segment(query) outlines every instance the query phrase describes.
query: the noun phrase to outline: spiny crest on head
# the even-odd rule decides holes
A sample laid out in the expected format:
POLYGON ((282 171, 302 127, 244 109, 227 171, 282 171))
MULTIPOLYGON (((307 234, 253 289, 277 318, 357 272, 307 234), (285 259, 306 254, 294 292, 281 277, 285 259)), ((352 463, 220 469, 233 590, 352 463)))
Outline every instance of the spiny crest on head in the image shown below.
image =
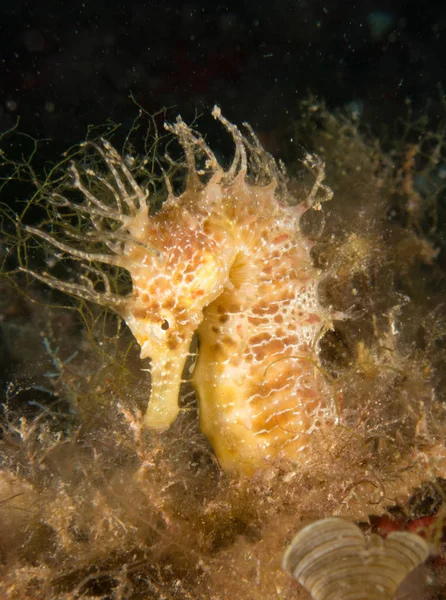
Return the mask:
MULTIPOLYGON (((141 186, 126 163, 126 158, 120 155, 107 139, 102 139, 96 142, 89 141, 82 144, 81 148, 91 148, 104 164, 105 171, 94 165, 81 170, 80 163, 72 162, 68 170, 70 182, 63 178, 61 187, 49 195, 48 203, 52 211, 50 218, 46 223, 50 232, 41 227, 25 226, 25 231, 43 240, 58 251, 56 257, 59 262, 70 259, 78 261, 85 274, 80 276, 81 283, 63 281, 47 272, 37 273, 29 269, 25 260, 21 260, 21 270, 29 273, 37 279, 63 292, 119 310, 125 302, 125 297, 113 292, 112 282, 99 265, 124 268, 130 272, 132 265, 128 258, 121 260, 129 242, 143 246, 144 227, 149 221, 150 196, 148 186, 141 186), (77 229, 62 215, 63 208, 73 212, 81 226, 77 229), (79 191, 81 200, 75 200, 67 193, 70 189, 79 191)), ((248 178, 252 184, 262 186, 270 185, 278 187, 279 195, 286 195, 287 178, 284 166, 265 151, 249 124, 243 123, 249 135, 245 135, 222 115, 219 107, 215 106, 211 114, 223 124, 234 140, 235 150, 232 162, 228 170, 223 167, 205 141, 202 135, 194 131, 179 116, 175 124, 165 124, 166 129, 176 136, 185 153, 186 189, 193 191, 206 187, 206 176, 216 183, 225 186, 239 180, 244 181, 248 178), (197 168, 197 152, 206 157, 204 171, 197 168)), ((307 154, 303 162, 307 169, 315 174, 314 184, 306 200, 307 207, 331 198, 331 190, 322 183, 325 175, 324 165, 318 157, 307 154)), ((170 198, 175 198, 169 176, 164 177, 170 198)), ((159 250, 145 246, 146 253, 158 254, 159 250)), ((47 195, 46 184, 41 191, 42 195, 47 195)))
POLYGON ((178 116, 175 124, 165 124, 165 128, 177 137, 185 153, 187 176, 187 188, 200 188, 204 186, 199 176, 210 175, 213 182, 225 185, 231 185, 238 177, 243 180, 249 177, 254 185, 267 185, 272 182, 281 190, 286 188, 287 178, 283 164, 278 162, 264 149, 249 123, 243 123, 250 137, 245 135, 233 124, 223 116, 219 107, 215 106, 211 114, 216 120, 220 121, 231 135, 235 145, 234 157, 229 168, 225 170, 204 139, 202 135, 194 131, 178 116), (197 150, 201 152, 206 158, 205 171, 197 169, 196 158, 197 150))
MULTIPOLYGON (((69 182, 64 181, 63 186, 49 195, 50 219, 45 223, 50 227, 51 233, 40 227, 24 226, 25 231, 45 241, 58 251, 56 257, 60 263, 68 259, 78 261, 84 273, 79 276, 80 283, 63 281, 47 272, 37 273, 22 265, 21 270, 29 273, 39 280, 63 292, 110 307, 118 311, 125 302, 125 297, 113 292, 110 278, 105 271, 94 265, 107 265, 111 267, 123 267, 122 258, 128 240, 137 241, 137 232, 132 231, 132 225, 135 220, 148 217, 148 203, 149 191, 138 184, 123 159, 108 140, 102 139, 97 142, 84 142, 80 148, 91 148, 102 160, 106 168, 105 174, 98 168, 88 167, 81 173, 79 164, 72 161, 68 169, 69 182), (64 208, 77 218, 78 228, 71 225, 72 219, 65 217, 64 208), (78 190, 81 200, 74 200, 69 190, 78 190)), ((42 194, 46 193, 43 187, 42 194)))

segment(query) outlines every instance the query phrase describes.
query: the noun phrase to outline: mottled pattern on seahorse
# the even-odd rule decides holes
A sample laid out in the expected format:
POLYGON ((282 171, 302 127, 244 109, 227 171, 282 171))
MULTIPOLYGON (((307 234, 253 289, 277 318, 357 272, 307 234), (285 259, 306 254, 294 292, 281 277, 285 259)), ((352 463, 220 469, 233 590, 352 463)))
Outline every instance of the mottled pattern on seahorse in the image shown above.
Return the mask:
POLYGON ((317 363, 317 348, 322 329, 329 325, 329 316, 318 300, 318 284, 322 274, 312 266, 309 243, 300 231, 299 219, 316 198, 306 198, 294 207, 278 191, 279 169, 254 138, 252 144, 217 113, 234 137, 237 154, 230 169, 224 170, 199 136, 180 121, 171 128, 184 146, 189 174, 186 190, 179 196, 171 194, 159 212, 149 219, 145 214, 132 233, 138 244, 128 244, 120 261, 132 275, 134 289, 132 298, 121 313, 131 328, 142 348, 142 356, 152 358, 152 392, 145 420, 148 427, 167 427, 176 416, 180 381, 192 336, 198 327, 199 353, 193 379, 198 398, 201 429, 210 440, 224 469, 250 473, 279 457, 305 461, 305 450, 325 408, 321 393, 322 379, 317 363), (202 183, 195 171, 194 154, 200 150, 207 155, 211 178, 202 183), (256 154, 251 182, 246 162, 250 151, 256 154), (265 183, 255 183, 258 175, 270 180, 265 183))
POLYGON ((308 208, 320 208, 320 202, 331 198, 331 191, 323 184, 324 164, 317 158, 308 154, 303 162, 315 178, 311 188, 300 198, 289 200, 284 171, 263 148, 248 125, 246 135, 224 118, 217 107, 212 113, 230 133, 235 145, 234 159, 228 169, 222 166, 201 135, 178 118, 175 124, 167 126, 183 147, 187 174, 184 192, 175 194, 167 177, 168 199, 154 216, 149 215, 148 189, 138 184, 122 156, 106 141, 88 143, 106 169, 70 165, 71 187, 77 190, 80 201, 58 189, 50 197, 57 216, 50 229, 29 227, 24 230, 50 244, 62 256, 81 261, 84 272, 78 282, 63 281, 47 272, 39 273, 22 268, 50 286, 112 308, 125 319, 141 348, 141 358, 151 358, 151 391, 143 425, 163 431, 178 417, 181 380, 194 332, 198 332, 199 352, 193 379, 198 399, 201 430, 209 437, 224 470, 251 473, 281 458, 305 462, 314 430, 331 413, 323 392, 324 380, 318 365, 318 344, 324 329, 330 326, 330 312, 319 304, 318 287, 322 274, 312 265, 309 242, 301 232, 299 219, 308 208), (117 294, 101 264, 126 269, 132 278, 132 291, 128 297, 117 294), (69 223, 65 223, 58 207, 67 208, 83 225, 82 233, 74 235, 69 223))

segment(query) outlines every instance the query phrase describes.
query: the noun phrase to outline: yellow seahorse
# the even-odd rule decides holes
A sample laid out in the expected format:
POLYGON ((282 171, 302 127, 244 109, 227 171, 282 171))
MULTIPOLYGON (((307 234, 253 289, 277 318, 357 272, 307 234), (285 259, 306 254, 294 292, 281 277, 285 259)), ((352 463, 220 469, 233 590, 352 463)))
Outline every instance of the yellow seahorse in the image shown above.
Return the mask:
POLYGON ((326 409, 321 388, 323 381, 317 366, 317 347, 322 330, 330 324, 330 313, 318 303, 318 286, 321 276, 310 259, 310 243, 300 231, 299 222, 304 212, 332 194, 323 184, 324 164, 308 154, 306 164, 315 173, 315 182, 305 199, 297 205, 289 203, 283 173, 271 156, 265 152, 249 126, 247 136, 226 120, 216 106, 212 114, 231 134, 235 144, 235 156, 229 168, 223 168, 202 137, 180 120, 166 127, 178 137, 186 156, 187 178, 184 192, 176 196, 168 183, 169 197, 155 215, 150 217, 146 190, 138 185, 123 160, 107 141, 95 146, 107 166, 109 177, 89 171, 110 194, 110 202, 94 195, 74 164, 71 168, 72 186, 83 194, 82 204, 57 193, 51 201, 69 207, 90 218, 93 232, 110 250, 104 254, 76 247, 40 229, 28 227, 28 231, 44 239, 66 255, 85 261, 116 265, 130 272, 133 289, 128 298, 112 294, 103 276, 103 291, 90 282, 80 284, 63 282, 46 273, 33 275, 58 289, 113 307, 129 326, 141 348, 141 358, 151 357, 151 396, 143 421, 148 428, 167 429, 177 417, 181 378, 194 332, 198 332, 199 352, 193 380, 199 403, 200 426, 213 446, 224 470, 250 473, 279 457, 303 461, 312 433, 326 409), (197 157, 205 158, 204 169, 197 168, 197 157))

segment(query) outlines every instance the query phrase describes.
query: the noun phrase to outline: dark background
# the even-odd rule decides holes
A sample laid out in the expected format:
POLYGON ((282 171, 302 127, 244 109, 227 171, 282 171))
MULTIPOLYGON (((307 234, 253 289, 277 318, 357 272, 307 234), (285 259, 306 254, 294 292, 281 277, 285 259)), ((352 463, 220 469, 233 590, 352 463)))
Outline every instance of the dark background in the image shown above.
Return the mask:
POLYGON ((415 116, 425 110, 428 99, 432 101, 430 113, 434 120, 444 118, 439 84, 445 83, 446 40, 446 2, 397 0, 352 2, 327 0, 229 0, 223 3, 202 0, 139 1, 88 0, 27 2, 23 0, 2 0, 0 7, 0 130, 6 130, 20 116, 20 129, 35 136, 52 138, 62 149, 83 139, 88 125, 104 123, 109 118, 130 125, 137 112, 129 93, 150 113, 171 106, 186 119, 207 111, 217 102, 232 122, 249 121, 272 152, 280 151, 280 139, 298 113, 298 103, 310 91, 330 106, 360 114, 363 121, 378 129, 405 114, 410 102, 415 116))

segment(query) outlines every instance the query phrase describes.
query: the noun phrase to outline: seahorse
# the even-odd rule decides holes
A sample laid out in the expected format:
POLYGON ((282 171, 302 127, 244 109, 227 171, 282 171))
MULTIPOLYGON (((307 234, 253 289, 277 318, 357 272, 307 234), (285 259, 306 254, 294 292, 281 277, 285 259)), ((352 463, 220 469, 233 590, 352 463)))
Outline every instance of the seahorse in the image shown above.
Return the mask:
POLYGON ((102 237, 110 252, 104 254, 77 248, 38 228, 28 227, 29 232, 44 239, 66 255, 84 261, 116 265, 129 271, 133 290, 126 298, 111 293, 104 276, 105 291, 97 291, 97 285, 66 283, 46 273, 34 273, 37 278, 61 290, 113 307, 127 323, 141 348, 141 358, 151 358, 151 392, 143 424, 150 429, 166 430, 178 416, 181 379, 193 336, 197 331, 200 349, 192 378, 198 400, 200 428, 210 441, 224 470, 249 474, 281 457, 296 461, 304 460, 313 434, 328 408, 317 358, 319 339, 331 322, 330 310, 321 305, 317 290, 323 274, 314 266, 310 255, 311 243, 301 231, 300 220, 304 212, 331 197, 331 190, 323 184, 324 164, 311 154, 304 160, 315 176, 314 184, 301 202, 290 202, 284 170, 263 148, 251 128, 245 124, 246 134, 223 117, 217 106, 212 113, 230 133, 236 148, 231 165, 225 169, 202 137, 179 117, 175 123, 167 126, 183 147, 187 174, 184 191, 176 194, 167 180, 168 197, 158 212, 150 216, 146 190, 137 183, 125 162, 108 141, 95 146, 107 166, 110 177, 89 171, 112 194, 108 203, 84 183, 77 167, 72 165, 72 184, 84 197, 81 205, 57 193, 52 202, 70 207, 90 219, 97 239, 102 237), (206 160, 200 169, 198 158, 206 160))

